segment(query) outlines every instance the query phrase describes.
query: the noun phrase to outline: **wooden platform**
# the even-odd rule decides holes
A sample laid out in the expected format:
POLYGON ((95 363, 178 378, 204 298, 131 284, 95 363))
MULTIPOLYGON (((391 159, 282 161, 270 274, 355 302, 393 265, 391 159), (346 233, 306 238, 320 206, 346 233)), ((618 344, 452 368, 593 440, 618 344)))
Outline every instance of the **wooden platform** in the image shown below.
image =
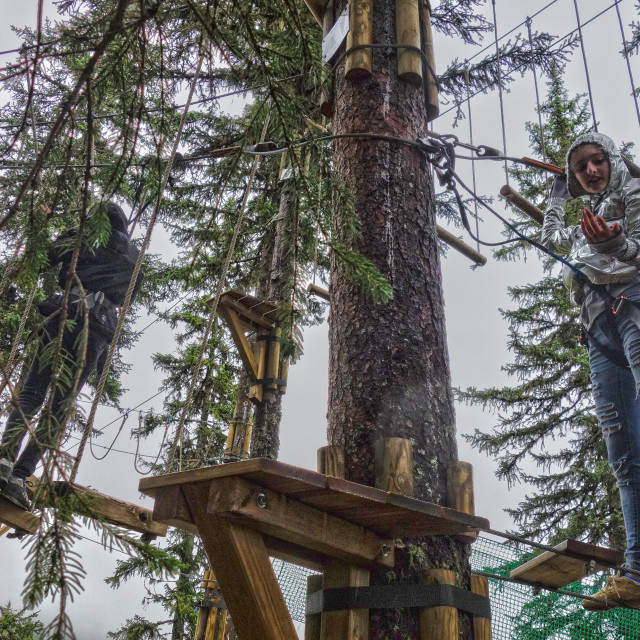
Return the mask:
POLYGON ((38 530, 40 523, 40 518, 33 513, 20 508, 15 505, 11 502, 0 496, 0 522, 17 530, 25 531, 30 534, 34 534, 38 530))
MULTIPOLYGON (((271 490, 299 503, 316 509, 367 529, 379 535, 390 538, 435 535, 451 535, 471 530, 489 528, 488 519, 466 514, 431 503, 391 493, 268 459, 257 458, 229 464, 141 479, 139 489, 142 493, 154 497, 170 488, 213 481, 222 478, 237 477, 271 490)), ((154 509, 154 520, 167 521, 157 517, 154 509)))
POLYGON ((269 558, 273 556, 318 570, 337 561, 348 567, 393 567, 395 550, 393 538, 452 534, 489 527, 487 520, 415 499, 393 494, 271 460, 253 459, 240 462, 142 479, 139 485, 140 491, 156 499, 152 519, 196 533, 202 540, 241 640, 293 640, 297 635, 269 558))
MULTIPOLYGON (((228 290, 221 295, 219 302, 219 311, 229 310, 235 312, 243 326, 247 329, 271 328, 275 328, 275 314, 278 306, 270 301, 266 301, 236 290, 228 290)), ((211 305, 213 298, 207 301, 207 304, 211 305)))
POLYGON ((537 586, 557 588, 563 587, 594 573, 622 564, 624 560, 624 554, 610 549, 574 540, 565 540, 553 548, 571 555, 570 557, 546 551, 524 564, 510 572, 510 578, 530 583, 537 586))

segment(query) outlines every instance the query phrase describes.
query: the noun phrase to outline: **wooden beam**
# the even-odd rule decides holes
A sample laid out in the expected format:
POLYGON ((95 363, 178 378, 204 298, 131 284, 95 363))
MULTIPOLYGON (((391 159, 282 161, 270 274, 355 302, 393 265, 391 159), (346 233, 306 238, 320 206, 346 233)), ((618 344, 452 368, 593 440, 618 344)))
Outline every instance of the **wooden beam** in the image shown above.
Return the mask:
MULTIPOLYGON (((490 618, 483 617, 474 615, 472 624, 473 626, 473 640, 492 640, 492 635, 491 622, 490 618)), ((484 597, 489 598, 489 591, 488 578, 484 576, 472 575, 471 578, 471 592, 484 597)))
POLYGON ((524 198, 524 197, 508 185, 504 185, 500 190, 500 194, 505 197, 506 201, 520 210, 540 225, 542 225, 544 221, 544 212, 524 198))
POLYGON ((323 19, 324 9, 326 4, 326 0, 305 0, 305 3, 321 27, 323 26, 323 19))
MULTIPOLYGON (((458 640, 459 634, 458 610, 454 607, 448 606, 437 606, 421 609, 420 614, 420 640, 458 640)), ((438 568, 434 568, 423 571, 423 581, 428 584, 444 584, 455 585, 455 575, 454 570, 438 568)))
POLYGON ((376 488, 392 493, 413 497, 414 489, 412 447, 411 440, 404 438, 391 437, 389 438, 380 438, 374 442, 375 453, 374 462, 374 471, 376 488))
MULTIPOLYGON (((254 351, 254 356, 257 366, 257 375, 254 377, 259 380, 265 377, 267 349, 267 343, 265 340, 259 339, 262 336, 268 335, 268 330, 264 329, 260 329, 258 332, 258 338, 255 344, 254 351)), ((255 403, 261 403, 263 398, 263 384, 255 384, 250 387, 248 396, 251 401, 255 403)))
POLYGON ((36 533, 40 525, 40 518, 31 512, 20 508, 4 498, 0 496, 0 522, 13 528, 31 534, 36 533))
POLYGON ((438 81, 434 75, 436 71, 436 67, 431 22, 431 15, 430 4, 428 0, 421 0, 422 24, 422 29, 424 45, 424 51, 431 68, 427 72, 427 77, 426 81, 427 87, 427 96, 428 96, 426 109, 427 122, 434 120, 439 114, 438 81))
MULTIPOLYGON (((304 640, 321 640, 321 614, 314 614, 305 617, 305 633, 304 640)), ((321 590, 323 586, 323 576, 320 574, 315 574, 307 577, 307 597, 321 590)))
MULTIPOLYGON (((280 368, 280 351, 281 345, 279 340, 281 333, 281 328, 276 328, 270 332, 270 337, 278 339, 268 341, 268 352, 266 372, 266 377, 273 380, 278 379, 280 368)), ((266 388, 277 390, 279 385, 275 382, 266 382, 266 388)))
POLYGON ((188 507, 199 530, 201 538, 232 618, 234 626, 242 640, 292 640, 298 637, 280 589, 262 537, 260 533, 240 526, 224 518, 207 513, 208 493, 196 485, 187 485, 183 488, 188 507))
MULTIPOLYGON (((348 50, 355 46, 372 44, 373 24, 373 0, 351 0, 349 4, 350 27, 347 37, 346 49, 348 50)), ((355 81, 370 77, 372 69, 372 49, 367 47, 354 50, 346 56, 345 75, 348 80, 355 81)))
MULTIPOLYGON (((420 10, 418 0, 396 0, 395 4, 396 10, 396 39, 398 45, 408 45, 421 49, 420 10)), ((416 50, 408 50, 399 48, 397 55, 398 77, 418 87, 422 86, 422 58, 416 50)))
MULTIPOLYGON (((86 511, 83 515, 100 520, 144 534, 156 536, 166 536, 167 530, 167 525, 154 521, 153 514, 151 510, 98 492, 92 489, 64 481, 57 481, 52 484, 54 493, 59 496, 74 493, 86 511)), ((44 500, 48 502, 45 495, 44 500)))
MULTIPOLYGON (((473 467, 470 463, 459 461, 455 461, 450 464, 448 470, 447 486, 449 506, 454 509, 461 512, 475 515, 474 491, 473 478, 473 467)), ((477 531, 455 535, 456 539, 463 543, 470 544, 476 541, 478 535, 477 531)))
POLYGON ((250 375, 257 379, 258 377, 258 367, 250 344, 245 335, 244 328, 241 323, 236 312, 226 308, 220 307, 218 312, 225 321, 230 332, 246 371, 250 375))
POLYGON ((271 490, 234 476, 212 481, 209 496, 207 510, 212 515, 225 517, 241 524, 272 536, 343 561, 360 565, 394 567, 394 541, 380 537, 363 528, 303 504, 271 490))
POLYGON ((329 302, 331 301, 331 296, 329 291, 323 288, 312 283, 307 286, 307 291, 313 295, 317 296, 329 302))
POLYGON ((186 502, 181 486, 177 485, 164 488, 155 497, 153 516, 155 520, 191 533, 199 536, 199 532, 186 502))
POLYGON ((340 478, 345 478, 345 467, 344 448, 339 445, 329 445, 317 449, 317 464, 318 472, 327 475, 340 478))
POLYGON ((487 258, 473 248, 439 225, 436 225, 436 229, 438 238, 477 264, 482 265, 486 264, 487 258))

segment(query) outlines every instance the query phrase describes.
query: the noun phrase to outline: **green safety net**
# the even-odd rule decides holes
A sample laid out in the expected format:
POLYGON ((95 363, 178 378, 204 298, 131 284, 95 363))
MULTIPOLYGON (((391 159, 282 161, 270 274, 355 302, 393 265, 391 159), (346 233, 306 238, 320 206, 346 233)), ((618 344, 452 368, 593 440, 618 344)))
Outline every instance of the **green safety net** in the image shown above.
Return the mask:
MULTIPOLYGON (((532 587, 489 577, 489 586, 492 614, 492 628, 493 640, 640 640, 640 611, 623 608, 617 608, 602 612, 588 612, 582 608, 580 594, 593 594, 602 587, 606 577, 601 573, 564 587, 564 591, 575 593, 578 597, 560 594, 541 589, 537 595, 532 587)), ((507 577, 512 569, 524 563, 536 554, 531 552, 531 547, 508 541, 504 542, 480 536, 472 548, 471 564, 472 570, 507 577)), ((315 572, 277 560, 272 560, 274 568, 292 618, 298 622, 304 622, 306 594, 306 578, 315 572)))

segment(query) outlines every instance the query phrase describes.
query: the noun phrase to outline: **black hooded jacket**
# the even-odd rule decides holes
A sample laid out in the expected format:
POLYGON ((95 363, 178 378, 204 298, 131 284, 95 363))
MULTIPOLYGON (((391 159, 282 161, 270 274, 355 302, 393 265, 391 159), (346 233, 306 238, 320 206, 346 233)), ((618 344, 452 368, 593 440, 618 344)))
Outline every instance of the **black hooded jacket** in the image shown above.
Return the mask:
MULTIPOLYGON (((139 253, 138 249, 131 243, 127 234, 127 219, 121 207, 112 202, 108 202, 106 207, 112 230, 108 241, 104 246, 90 247, 83 243, 81 247, 75 272, 87 294, 102 292, 106 299, 104 303, 96 307, 90 315, 90 324, 104 333, 112 335, 117 321, 117 315, 115 307, 123 304, 139 253)), ((73 228, 60 235, 49 251, 49 261, 51 266, 61 263, 62 267, 57 280, 61 288, 66 287, 73 250, 71 241, 76 235, 79 229, 73 228)), ((41 313, 48 315, 61 305, 62 294, 55 294, 39 305, 41 313)), ((138 293, 142 279, 142 272, 137 278, 132 301, 138 293)))

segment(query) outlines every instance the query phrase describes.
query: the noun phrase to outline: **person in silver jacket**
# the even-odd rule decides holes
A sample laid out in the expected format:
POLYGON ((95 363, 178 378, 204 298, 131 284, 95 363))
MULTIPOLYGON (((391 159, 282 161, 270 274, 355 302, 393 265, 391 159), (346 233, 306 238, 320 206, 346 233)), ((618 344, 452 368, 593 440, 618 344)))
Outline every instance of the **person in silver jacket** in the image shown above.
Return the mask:
POLYGON ((607 585, 594 596, 595 600, 583 600, 583 607, 592 610, 601 610, 616 606, 619 602, 635 608, 640 607, 640 399, 639 395, 640 383, 640 180, 631 175, 623 158, 610 138, 600 133, 590 133, 579 137, 568 150, 565 175, 556 177, 552 186, 540 242, 555 253, 567 256, 563 274, 574 302, 581 305, 581 320, 588 339, 591 379, 596 411, 607 447, 609 462, 617 480, 627 535, 626 566, 630 572, 608 579, 607 585), (566 203, 571 199, 587 196, 590 200, 579 225, 566 227, 564 221, 566 203))

